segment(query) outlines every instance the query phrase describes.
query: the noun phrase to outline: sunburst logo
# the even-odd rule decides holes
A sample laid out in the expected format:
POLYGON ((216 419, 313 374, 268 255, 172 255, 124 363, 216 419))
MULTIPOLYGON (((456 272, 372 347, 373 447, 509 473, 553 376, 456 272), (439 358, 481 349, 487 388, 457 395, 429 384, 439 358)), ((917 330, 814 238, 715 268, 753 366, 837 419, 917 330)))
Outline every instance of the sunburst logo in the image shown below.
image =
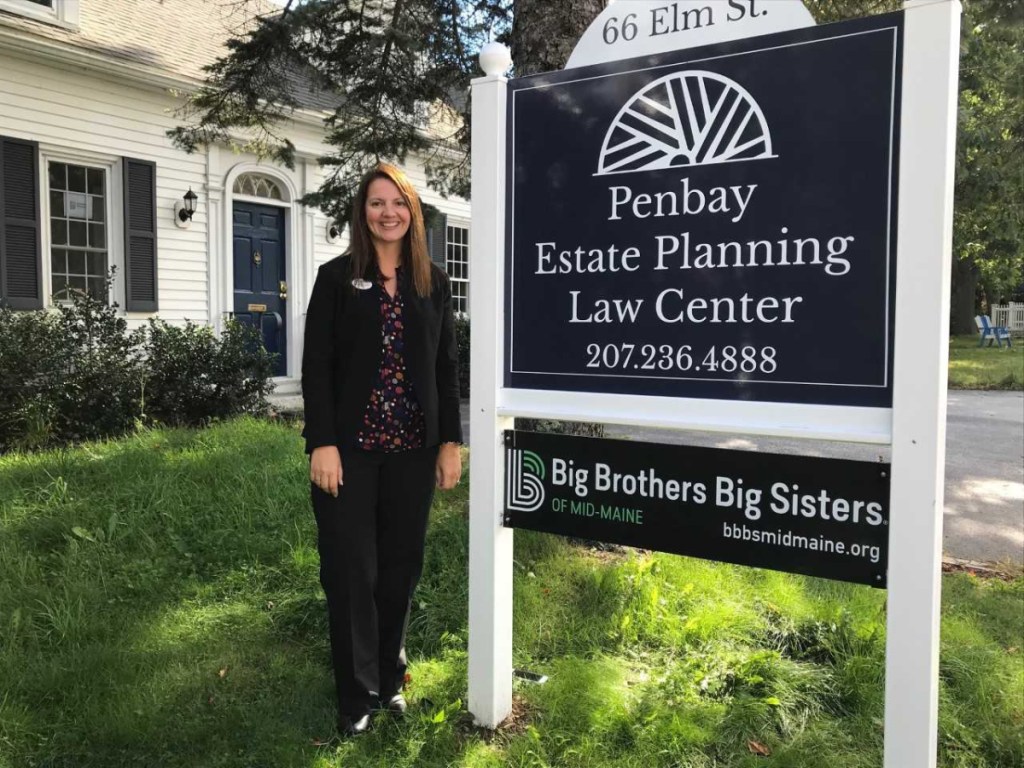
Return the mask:
POLYGON ((509 510, 525 512, 533 512, 541 507, 545 499, 545 492, 542 481, 545 477, 545 467, 542 458, 532 451, 509 449, 506 458, 507 466, 506 505, 509 510))
POLYGON ((602 175, 773 158, 771 135, 762 110, 746 89, 727 77, 709 71, 694 70, 670 74, 652 82, 635 93, 619 112, 606 133, 600 156, 597 175, 602 175))

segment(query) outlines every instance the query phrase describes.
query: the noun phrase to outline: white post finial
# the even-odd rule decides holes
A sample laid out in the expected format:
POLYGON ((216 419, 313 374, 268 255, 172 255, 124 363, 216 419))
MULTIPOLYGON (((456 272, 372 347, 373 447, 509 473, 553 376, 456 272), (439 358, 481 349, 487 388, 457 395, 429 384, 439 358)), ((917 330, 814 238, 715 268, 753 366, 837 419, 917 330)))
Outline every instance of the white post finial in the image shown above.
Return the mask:
POLYGON ((508 70, 512 63, 511 53, 508 47, 501 43, 495 42, 490 42, 482 47, 479 58, 480 65, 486 76, 501 76, 508 70))

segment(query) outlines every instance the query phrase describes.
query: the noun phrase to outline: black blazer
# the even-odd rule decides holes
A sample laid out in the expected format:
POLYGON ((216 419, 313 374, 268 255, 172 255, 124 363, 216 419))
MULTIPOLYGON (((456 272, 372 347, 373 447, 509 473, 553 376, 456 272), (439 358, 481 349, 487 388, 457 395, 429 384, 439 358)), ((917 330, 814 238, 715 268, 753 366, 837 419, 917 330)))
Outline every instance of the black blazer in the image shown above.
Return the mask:
MULTIPOLYGON (((379 295, 376 287, 362 291, 354 287, 350 256, 344 255, 321 265, 313 288, 305 322, 302 370, 302 390, 304 399, 306 452, 325 445, 353 446, 382 360, 382 324, 379 295)), ((431 264, 432 293, 427 298, 417 295, 407 268, 401 271, 400 289, 405 306, 404 349, 405 364, 426 423, 425 446, 432 446, 442 442, 462 442, 457 344, 455 338, 450 281, 442 269, 431 264)))

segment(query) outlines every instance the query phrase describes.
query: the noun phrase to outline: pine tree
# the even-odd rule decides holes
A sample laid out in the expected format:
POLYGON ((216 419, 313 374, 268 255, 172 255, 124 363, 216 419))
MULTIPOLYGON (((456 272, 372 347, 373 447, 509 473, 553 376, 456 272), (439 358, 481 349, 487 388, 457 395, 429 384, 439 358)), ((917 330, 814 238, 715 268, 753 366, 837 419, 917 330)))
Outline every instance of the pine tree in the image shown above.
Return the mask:
MULTIPOLYGON (((184 115, 188 123, 169 132, 175 143, 188 150, 218 142, 292 165, 295 149, 282 129, 291 113, 310 100, 326 107, 325 140, 330 150, 319 160, 328 172, 320 189, 302 200, 341 220, 346 220, 356 182, 378 160, 403 161, 413 152, 424 159, 430 185, 444 194, 469 195, 469 80, 478 74, 476 53, 491 35, 511 44, 516 76, 561 68, 588 24, 603 10, 605 0, 289 0, 283 10, 266 13, 266 0, 231 0, 251 10, 262 6, 264 13, 229 41, 229 53, 209 68, 207 84, 190 99, 184 115), (450 126, 447 130, 426 131, 427 126, 450 126)), ((972 333, 977 295, 984 293, 992 301, 1023 291, 1024 172, 1024 4, 1018 0, 964 0, 951 323, 953 332, 972 333)), ((821 23, 897 10, 901 0, 804 0, 821 23)))
MULTIPOLYGON (((476 54, 491 30, 507 29, 512 12, 509 0, 290 0, 283 9, 253 15, 253 22, 228 41, 228 53, 208 68, 208 80, 182 111, 187 123, 168 132, 175 143, 188 151, 219 142, 293 167, 295 148, 283 130, 291 113, 312 102, 325 108, 325 142, 331 150, 318 160, 327 172, 321 188, 301 202, 319 207, 334 218, 346 219, 357 180, 379 160, 403 162, 411 152, 424 156, 430 184, 444 193, 468 195, 469 79, 477 73, 476 54), (448 131, 427 131, 439 125, 452 126, 448 131)), ((260 0, 244 0, 247 11, 259 9, 260 0)))

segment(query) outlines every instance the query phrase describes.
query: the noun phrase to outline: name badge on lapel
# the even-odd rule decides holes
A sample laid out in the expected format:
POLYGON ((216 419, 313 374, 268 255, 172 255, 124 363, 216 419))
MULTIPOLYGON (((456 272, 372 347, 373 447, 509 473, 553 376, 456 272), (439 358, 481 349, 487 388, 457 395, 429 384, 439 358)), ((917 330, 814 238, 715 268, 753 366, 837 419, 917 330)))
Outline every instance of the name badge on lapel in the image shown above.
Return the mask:
POLYGON ((372 283, 366 280, 360 278, 356 278, 351 281, 352 286, 358 290, 367 290, 372 287, 372 283))

